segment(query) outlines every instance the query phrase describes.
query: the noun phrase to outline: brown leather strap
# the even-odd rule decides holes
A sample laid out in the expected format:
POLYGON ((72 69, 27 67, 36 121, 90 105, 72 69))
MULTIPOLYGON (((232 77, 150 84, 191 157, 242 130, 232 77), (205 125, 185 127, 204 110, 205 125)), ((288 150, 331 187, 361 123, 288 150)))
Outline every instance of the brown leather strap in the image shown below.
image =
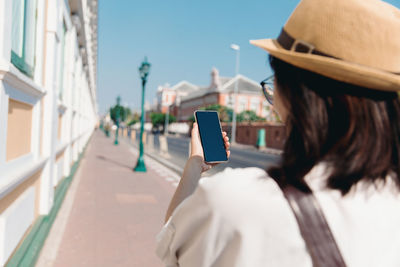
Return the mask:
POLYGON ((314 196, 310 188, 307 188, 308 192, 304 192, 290 185, 280 186, 297 220, 301 233, 311 257, 314 267, 345 267, 346 265, 344 261, 320 206, 317 200, 314 196))
POLYGON ((297 40, 292 37, 283 29, 282 29, 280 34, 277 40, 280 45, 285 49, 288 50, 292 50, 296 52, 305 53, 309 53, 326 57, 337 58, 317 50, 313 45, 301 40, 297 40))
MULTIPOLYGON (((297 39, 293 38, 290 34, 286 32, 284 28, 282 28, 281 32, 277 39, 277 41, 284 49, 293 51, 301 53, 307 53, 326 57, 338 59, 339 60, 344 60, 339 58, 322 52, 316 49, 313 45, 302 40, 297 39)), ((396 75, 400 75, 400 72, 388 72, 396 75)))

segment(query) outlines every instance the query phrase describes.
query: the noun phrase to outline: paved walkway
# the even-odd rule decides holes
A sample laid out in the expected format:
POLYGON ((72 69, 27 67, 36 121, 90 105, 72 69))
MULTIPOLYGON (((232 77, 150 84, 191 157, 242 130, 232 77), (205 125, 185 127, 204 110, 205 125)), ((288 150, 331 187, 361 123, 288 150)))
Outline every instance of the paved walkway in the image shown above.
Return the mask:
POLYGON ((161 229, 168 203, 174 191, 177 182, 178 176, 150 158, 144 158, 148 169, 147 173, 136 173, 132 171, 137 159, 137 154, 136 150, 122 142, 119 146, 114 146, 112 138, 106 138, 102 132, 96 131, 93 136, 61 209, 59 213, 37 263, 39 267, 88 266, 143 266, 150 267, 162 265, 155 254, 155 237, 161 229))

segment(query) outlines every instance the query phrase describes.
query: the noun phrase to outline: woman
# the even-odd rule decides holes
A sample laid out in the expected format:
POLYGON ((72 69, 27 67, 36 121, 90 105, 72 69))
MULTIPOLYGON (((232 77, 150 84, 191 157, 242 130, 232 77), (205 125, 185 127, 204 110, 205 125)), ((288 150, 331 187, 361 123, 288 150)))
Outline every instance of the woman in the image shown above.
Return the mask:
MULTIPOLYGON (((205 165, 196 125, 192 132, 192 153, 187 163, 179 186, 172 200, 166 216, 167 222, 159 236, 158 254, 168 266, 310 266, 318 264, 311 252, 306 236, 297 216, 280 188, 292 187, 299 191, 307 192, 315 198, 321 208, 342 260, 341 266, 400 266, 400 191, 400 104, 397 92, 400 91, 400 11, 388 4, 375 0, 303 0, 294 11, 276 40, 265 39, 251 42, 270 52, 270 64, 274 71, 275 93, 264 91, 268 100, 273 101, 274 106, 287 126, 288 134, 281 163, 267 172, 258 168, 228 169, 209 178, 200 179, 201 172, 210 167, 205 165)), ((307 230, 312 233, 321 230, 317 228, 307 230)), ((224 133, 225 143, 229 147, 228 139, 224 133)))

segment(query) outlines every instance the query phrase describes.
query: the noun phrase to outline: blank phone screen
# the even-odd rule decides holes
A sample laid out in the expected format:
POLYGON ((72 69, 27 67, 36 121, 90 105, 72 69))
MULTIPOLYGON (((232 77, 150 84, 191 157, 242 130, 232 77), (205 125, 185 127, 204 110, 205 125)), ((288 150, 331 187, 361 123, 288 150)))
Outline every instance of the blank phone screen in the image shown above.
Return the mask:
POLYGON ((198 124, 200 136, 201 141, 204 153, 205 161, 208 162, 214 162, 227 161, 226 149, 225 148, 221 130, 218 114, 217 112, 209 111, 196 111, 196 119, 198 124))

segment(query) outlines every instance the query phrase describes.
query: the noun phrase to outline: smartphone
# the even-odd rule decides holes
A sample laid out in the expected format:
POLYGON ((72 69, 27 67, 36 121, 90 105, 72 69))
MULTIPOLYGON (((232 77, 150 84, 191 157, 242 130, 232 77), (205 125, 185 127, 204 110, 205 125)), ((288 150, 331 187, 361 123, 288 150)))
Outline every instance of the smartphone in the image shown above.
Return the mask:
POLYGON ((228 160, 222 134, 222 131, 218 114, 216 111, 195 111, 195 118, 197 122, 200 136, 201 143, 203 148, 203 151, 205 162, 210 163, 214 163, 227 162, 228 160))

